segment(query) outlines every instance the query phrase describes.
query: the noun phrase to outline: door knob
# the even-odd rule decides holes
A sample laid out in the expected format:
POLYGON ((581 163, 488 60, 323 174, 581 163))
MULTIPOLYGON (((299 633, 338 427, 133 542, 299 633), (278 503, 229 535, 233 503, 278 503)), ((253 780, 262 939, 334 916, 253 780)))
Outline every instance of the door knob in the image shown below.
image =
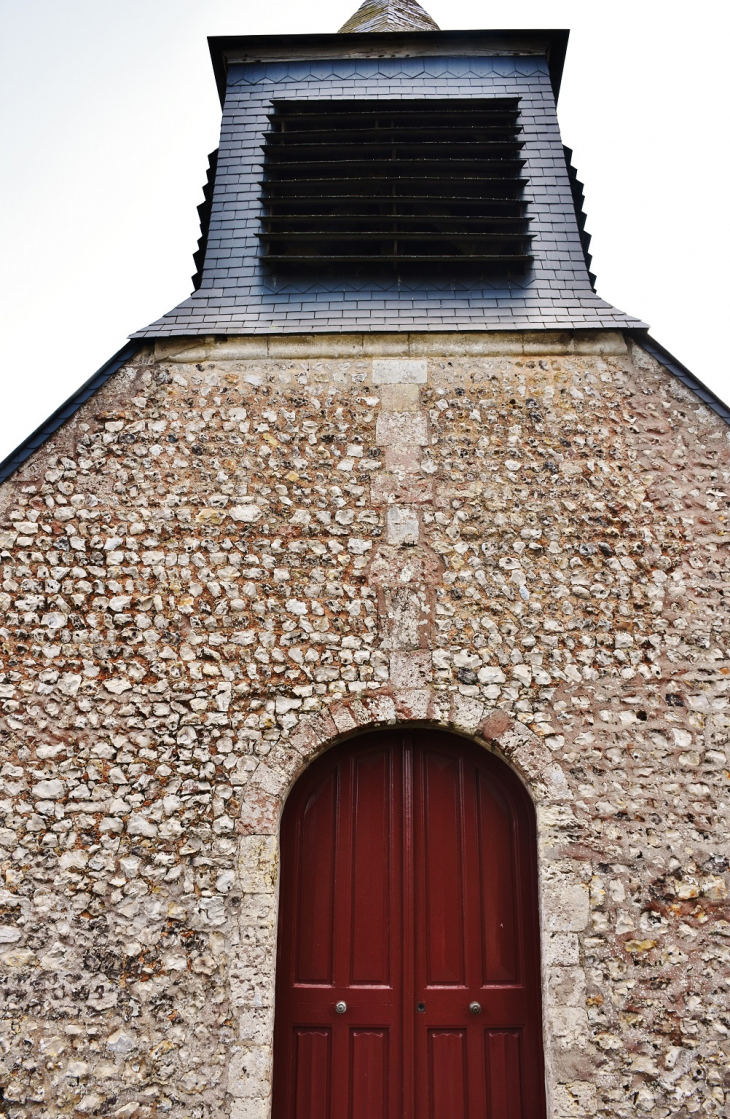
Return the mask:
POLYGON ((474 1001, 469 1004, 469 1010, 472 1014, 476 1015, 481 1013, 482 1008, 479 1002, 474 1001))
POLYGON ((347 1006, 346 1002, 342 1001, 338 1001, 335 1006, 335 1009, 338 1014, 344 1014, 347 1010, 347 1006))

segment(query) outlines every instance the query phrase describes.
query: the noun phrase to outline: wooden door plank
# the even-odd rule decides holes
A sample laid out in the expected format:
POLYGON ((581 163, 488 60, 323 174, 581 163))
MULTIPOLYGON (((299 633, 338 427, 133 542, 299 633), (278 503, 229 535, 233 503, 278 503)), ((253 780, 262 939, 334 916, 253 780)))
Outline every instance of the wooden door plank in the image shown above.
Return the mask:
POLYGON ((401 736, 400 768, 402 785, 402 841, 400 862, 402 870, 402 927, 401 931, 402 977, 401 1019, 403 1064, 401 1099, 404 1119, 415 1119, 416 1111, 415 1071, 416 1067, 416 1022, 415 952, 418 939, 416 934, 414 833, 416 806, 413 760, 413 740, 410 731, 401 736))

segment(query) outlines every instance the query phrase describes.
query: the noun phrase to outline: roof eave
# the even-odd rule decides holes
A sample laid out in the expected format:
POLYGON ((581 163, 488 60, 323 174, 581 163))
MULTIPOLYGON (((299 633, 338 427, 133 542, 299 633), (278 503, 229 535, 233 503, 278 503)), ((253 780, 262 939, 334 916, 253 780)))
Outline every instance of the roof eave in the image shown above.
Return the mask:
POLYGON ((209 37, 208 42, 221 105, 225 98, 228 66, 231 62, 304 59, 327 57, 384 57, 412 52, 414 56, 431 56, 443 53, 468 55, 485 51, 539 53, 547 58, 553 91, 557 100, 561 82, 569 35, 569 30, 473 30, 340 33, 326 34, 209 37))
POLYGON ((730 425, 730 407, 711 389, 693 373, 665 347, 649 334, 648 329, 629 329, 627 334, 697 397, 699 401, 720 417, 726 424, 730 425))
POLYGON ((0 485, 9 478, 38 450, 45 444, 47 440, 78 412, 81 407, 128 361, 132 359, 144 345, 144 341, 130 340, 106 362, 42 423, 13 450, 0 464, 0 485))

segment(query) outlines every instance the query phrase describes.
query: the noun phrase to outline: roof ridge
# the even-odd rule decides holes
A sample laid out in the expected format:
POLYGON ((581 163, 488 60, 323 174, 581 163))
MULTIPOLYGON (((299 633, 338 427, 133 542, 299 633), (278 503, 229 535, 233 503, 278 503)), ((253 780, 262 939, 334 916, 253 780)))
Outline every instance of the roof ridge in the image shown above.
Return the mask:
POLYGON ((421 31, 428 30, 436 31, 441 30, 433 19, 416 0, 365 0, 361 5, 339 30, 339 33, 370 32, 391 32, 415 30, 421 31))

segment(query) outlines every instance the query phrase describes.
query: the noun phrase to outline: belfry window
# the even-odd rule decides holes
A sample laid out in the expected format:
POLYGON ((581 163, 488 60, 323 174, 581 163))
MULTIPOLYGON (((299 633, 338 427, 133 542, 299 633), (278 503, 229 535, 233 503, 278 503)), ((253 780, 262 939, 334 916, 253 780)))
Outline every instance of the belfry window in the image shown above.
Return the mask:
POLYGON ((523 269, 531 261, 529 222, 523 197, 525 182, 518 98, 474 98, 466 99, 391 100, 273 101, 265 144, 262 231, 263 258, 270 265, 279 268, 373 266, 389 270, 412 266, 432 270, 446 264, 451 272, 462 266, 506 273, 523 269))

